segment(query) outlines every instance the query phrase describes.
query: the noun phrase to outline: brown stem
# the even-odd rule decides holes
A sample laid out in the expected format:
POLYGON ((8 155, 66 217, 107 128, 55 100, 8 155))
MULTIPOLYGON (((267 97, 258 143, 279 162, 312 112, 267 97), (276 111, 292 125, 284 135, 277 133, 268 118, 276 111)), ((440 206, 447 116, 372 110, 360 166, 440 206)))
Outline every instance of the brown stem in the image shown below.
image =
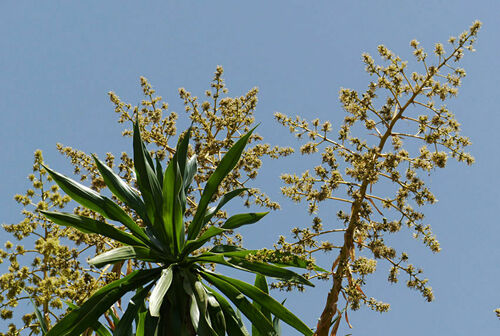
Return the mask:
MULTIPOLYGON (((337 268, 333 276, 333 286, 328 294, 325 306, 317 325, 315 336, 327 336, 331 326, 333 317, 337 311, 338 296, 342 288, 342 282, 348 263, 349 256, 354 253, 354 233, 358 223, 359 217, 359 211, 362 203, 366 196, 366 190, 369 184, 369 175, 368 173, 359 190, 359 195, 353 203, 351 207, 351 212, 349 224, 344 235, 344 243, 341 249, 338 260, 337 268)), ((410 105, 421 91, 425 84, 430 78, 429 74, 426 79, 418 89, 414 92, 409 100, 400 109, 389 125, 384 135, 380 140, 377 150, 373 155, 370 166, 370 172, 375 172, 377 159, 379 155, 382 151, 387 140, 391 134, 394 126, 401 117, 406 108, 410 105)))

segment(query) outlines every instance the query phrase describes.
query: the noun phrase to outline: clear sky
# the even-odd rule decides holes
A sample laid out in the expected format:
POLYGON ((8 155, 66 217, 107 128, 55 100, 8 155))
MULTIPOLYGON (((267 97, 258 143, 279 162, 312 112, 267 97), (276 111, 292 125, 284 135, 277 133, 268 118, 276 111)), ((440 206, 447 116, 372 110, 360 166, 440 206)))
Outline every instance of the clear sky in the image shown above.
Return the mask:
MULTIPOLYGON (((409 244, 413 263, 423 266, 437 297, 433 303, 426 303, 419 293, 407 289, 404 284, 390 285, 386 280, 388 265, 380 264, 382 271, 369 278, 368 295, 392 303, 390 312, 381 315, 366 308, 350 314, 351 330, 342 323, 341 335, 498 335, 500 324, 493 311, 500 303, 500 228, 497 211, 500 207, 498 170, 500 165, 498 131, 500 116, 498 109, 500 6, 499 1, 387 1, 253 1, 4 1, 0 2, 0 110, 2 130, 0 134, 0 222, 13 223, 21 220, 20 208, 11 197, 26 190, 35 148, 43 149, 46 162, 58 170, 70 172, 70 164, 55 151, 57 142, 101 155, 131 150, 131 141, 120 136, 121 128, 106 93, 112 89, 125 101, 136 103, 140 97, 139 76, 146 76, 184 123, 186 118, 177 94, 178 87, 184 87, 201 97, 217 65, 223 65, 230 95, 240 95, 256 85, 261 89, 256 117, 262 123, 258 131, 269 143, 299 147, 299 142, 273 121, 272 114, 277 111, 290 115, 333 120, 335 127, 344 115, 337 98, 340 86, 363 90, 369 81, 360 59, 361 53, 367 51, 375 55, 377 45, 382 43, 411 62, 409 41, 415 38, 430 49, 436 41, 446 42, 449 36, 460 34, 477 18, 483 22, 475 54, 467 54, 462 64, 468 74, 457 98, 448 102, 474 145, 470 148, 478 163, 469 168, 452 162, 444 171, 436 172, 430 180, 430 185, 440 202, 426 210, 427 219, 440 240, 443 251, 436 255, 407 239, 408 233, 403 231, 395 238, 409 244)), ((282 210, 269 215, 262 223, 245 232, 246 247, 271 247, 279 234, 288 231, 291 226, 309 224, 305 206, 295 205, 280 196, 279 173, 284 172, 301 172, 308 164, 298 155, 283 161, 265 162, 261 176, 254 184, 282 203, 282 210)), ((321 284, 303 294, 287 293, 287 306, 308 324, 314 325, 323 307, 329 284, 321 284)), ((3 232, 0 240, 13 239, 3 232)), ((330 203, 334 213, 337 204, 330 203)), ((325 268, 331 262, 325 257, 325 268)), ((286 328, 288 336, 295 333, 286 328)))

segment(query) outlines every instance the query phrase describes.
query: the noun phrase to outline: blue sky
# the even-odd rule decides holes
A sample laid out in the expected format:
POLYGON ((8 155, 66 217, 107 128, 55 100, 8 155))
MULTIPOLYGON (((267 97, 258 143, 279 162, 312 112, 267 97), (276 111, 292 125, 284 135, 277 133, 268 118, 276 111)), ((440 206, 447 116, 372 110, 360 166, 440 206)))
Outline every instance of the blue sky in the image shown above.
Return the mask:
MULTIPOLYGON (((444 250, 436 256, 408 238, 408 232, 402 232, 395 238, 408 245, 413 262, 423 267, 435 292, 436 302, 426 303, 417 292, 408 290, 403 284, 391 285, 385 280, 388 266, 380 263, 381 271, 369 279, 369 294, 392 304, 390 312, 381 315, 366 309, 350 314, 351 331, 343 324, 340 334, 367 335, 495 335, 500 329, 500 322, 492 311, 500 305, 500 227, 495 210, 499 209, 498 182, 499 153, 498 128, 500 117, 498 106, 500 3, 496 1, 403 1, 151 1, 145 2, 121 1, 49 1, 2 1, 0 9, 0 112, 2 123, 0 154, 0 222, 13 223, 21 220, 20 209, 11 197, 27 189, 34 149, 43 149, 46 162, 62 171, 70 171, 70 165, 55 149, 56 142, 102 155, 106 152, 131 151, 131 142, 120 135, 121 127, 106 94, 111 89, 126 101, 134 103, 140 99, 139 76, 147 77, 162 97, 186 120, 177 92, 178 87, 185 87, 196 95, 202 96, 217 65, 223 65, 230 95, 240 95, 256 85, 260 90, 256 119, 262 123, 258 131, 268 143, 299 147, 299 143, 273 121, 273 112, 332 120, 336 126, 343 116, 337 97, 341 86, 363 90, 369 81, 359 57, 365 51, 375 54, 377 45, 382 43, 411 62, 409 41, 415 38, 430 49, 437 42, 462 32, 477 18, 483 22, 475 54, 467 54, 462 64, 468 74, 457 98, 448 102, 473 144, 470 149, 478 162, 470 168, 455 163, 431 176, 430 185, 440 202, 425 212, 444 250)), ((286 160, 265 162, 261 177, 254 183, 282 203, 282 210, 269 216, 257 227, 244 232, 246 247, 271 247, 277 236, 293 226, 310 223, 305 206, 295 205, 280 196, 279 173, 300 172, 307 168, 307 162, 298 155, 286 160)), ((312 326, 323 307, 329 284, 321 284, 303 294, 287 294, 287 306, 312 326)), ((0 240, 13 239, 2 233, 0 240)))

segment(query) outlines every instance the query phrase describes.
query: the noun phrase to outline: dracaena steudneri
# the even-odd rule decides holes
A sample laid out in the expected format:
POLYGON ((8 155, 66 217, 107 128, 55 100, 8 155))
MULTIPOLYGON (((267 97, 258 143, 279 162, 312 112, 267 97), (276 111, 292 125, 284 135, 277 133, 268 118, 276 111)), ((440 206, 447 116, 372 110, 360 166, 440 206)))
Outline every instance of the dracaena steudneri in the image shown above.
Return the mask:
MULTIPOLYGON (((293 327, 305 335, 312 335, 312 330, 272 297, 257 287, 212 271, 203 266, 207 263, 220 264, 260 275, 307 285, 313 285, 302 276, 279 265, 247 259, 257 251, 226 245, 216 245, 207 252, 196 255, 191 254, 209 242, 211 238, 226 231, 259 221, 267 213, 244 213, 231 216, 220 226, 211 225, 210 219, 228 202, 246 189, 237 189, 224 195, 215 207, 208 207, 221 182, 237 163, 252 131, 241 137, 224 156, 204 187, 196 212, 186 230, 184 223, 187 191, 197 171, 197 156, 187 157, 191 128, 180 138, 174 155, 164 171, 159 160, 153 161, 141 138, 139 125, 135 122, 133 140, 134 164, 140 193, 127 184, 106 165, 94 157, 97 166, 104 181, 114 195, 137 214, 143 223, 140 227, 119 205, 110 199, 46 167, 54 180, 73 200, 111 220, 118 222, 126 228, 127 232, 109 223, 82 216, 66 213, 44 211, 43 214, 57 224, 74 227, 86 233, 95 233, 113 239, 123 245, 92 258, 89 262, 98 267, 131 259, 149 262, 157 267, 135 271, 101 288, 79 307, 73 310, 50 330, 47 335, 77 335, 96 324, 99 317, 127 292, 136 291, 135 300, 146 300, 149 292, 149 310, 143 316, 149 327, 153 326, 156 335, 193 335, 249 335, 240 319, 226 298, 233 302, 234 306, 246 316, 257 331, 264 335, 274 335, 275 331, 269 313, 293 327)), ((306 263, 299 259, 288 256, 285 266, 306 267, 306 263)), ((126 334, 130 332, 133 319, 122 319, 123 323, 117 326, 126 334)), ((140 305, 130 305, 124 314, 135 315, 140 305)))

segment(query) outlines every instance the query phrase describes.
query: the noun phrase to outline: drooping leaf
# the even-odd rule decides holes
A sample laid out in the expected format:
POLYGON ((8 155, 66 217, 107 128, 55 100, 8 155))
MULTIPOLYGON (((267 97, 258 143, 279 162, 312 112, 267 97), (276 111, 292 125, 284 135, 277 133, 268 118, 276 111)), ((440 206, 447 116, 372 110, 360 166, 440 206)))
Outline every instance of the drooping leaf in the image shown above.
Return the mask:
POLYGON ((287 269, 270 264, 257 261, 249 261, 244 258, 229 256, 225 254, 212 254, 206 253, 193 257, 187 259, 192 262, 205 263, 214 263, 223 265, 245 271, 272 277, 281 280, 290 281, 314 287, 312 283, 299 274, 287 269))
POLYGON ((277 336, 281 336, 282 334, 281 324, 279 318, 278 319, 275 315, 273 318, 273 327, 275 331, 277 336))
POLYGON ((139 245, 146 246, 146 244, 138 238, 119 229, 110 224, 87 217, 66 213, 46 211, 40 211, 43 215, 55 223, 59 225, 73 227, 84 233, 89 233, 98 234, 115 240, 121 243, 129 245, 139 245))
MULTIPOLYGON (((231 278, 205 270, 202 274, 205 276, 209 275, 225 282, 229 284, 242 293, 252 299, 263 307, 267 309, 274 315, 300 332, 305 335, 312 335, 313 333, 311 329, 292 313, 288 309, 284 307, 277 301, 256 287, 237 279, 231 278)), ((259 331, 263 332, 260 328, 259 331)))
POLYGON ((170 265, 169 267, 163 270, 161 276, 153 290, 150 297, 149 309, 151 316, 155 317, 159 317, 160 313, 160 309, 164 299, 164 297, 168 290, 172 282, 173 276, 173 265, 170 265))
POLYGON ((209 317, 212 324, 212 327, 216 333, 220 336, 225 336, 226 325, 224 316, 223 312, 219 303, 215 297, 212 293, 208 292, 207 295, 207 312, 209 317))
POLYGON ((240 267, 247 270, 260 274, 276 278, 278 279, 290 281, 314 287, 314 284, 297 273, 287 269, 270 264, 256 261, 252 262, 245 259, 245 258, 232 257, 228 259, 229 263, 240 267))
POLYGON ((200 280, 195 280, 194 283, 194 292, 198 305, 201 309, 201 319, 199 329, 200 335, 213 336, 218 336, 217 332, 213 329, 212 325, 212 321, 210 320, 210 316, 208 312, 209 298, 207 293, 200 280))
POLYGON ((207 281, 212 284, 217 288, 236 305, 236 306, 250 321, 259 331, 265 335, 274 335, 274 330, 270 321, 246 299, 242 292, 231 283, 223 279, 211 272, 204 270, 200 272, 201 276, 207 281))
POLYGON ((192 325, 195 331, 198 331, 200 323, 200 318, 202 313, 199 306, 195 296, 193 287, 190 282, 189 278, 185 277, 183 281, 183 287, 185 292, 190 298, 190 303, 189 312, 191 320, 192 325))
POLYGON ((96 211, 108 219, 119 221, 124 225, 137 237, 147 243, 148 239, 144 232, 128 215, 121 207, 108 198, 87 187, 82 185, 71 179, 44 166, 54 180, 58 185, 64 191, 74 200, 88 209, 96 211))
POLYGON ((222 226, 222 228, 229 229, 235 229, 241 226, 255 223, 268 214, 268 212, 265 212, 261 213, 246 213, 234 215, 229 218, 222 226))
POLYGON ((134 259, 145 261, 157 261, 165 258, 161 255, 156 253, 148 248, 139 246, 123 246, 105 252, 89 260, 89 264, 93 265, 99 268, 104 266, 108 264, 112 264, 121 261, 125 260, 134 259))
POLYGON ((213 196, 217 191, 219 186, 222 181, 237 164, 250 136, 254 129, 253 129, 238 140, 228 151, 220 161, 216 169, 207 182, 198 205, 196 213, 188 229, 188 239, 192 240, 196 238, 203 227, 203 223, 208 205, 213 196))
POLYGON ((92 295, 83 305, 73 310, 56 324, 52 329, 50 329, 46 336, 73 336, 78 335, 94 324, 98 319, 105 312, 120 298, 126 293, 151 281, 160 274, 161 269, 157 268, 149 270, 138 270, 133 272, 121 279, 115 281, 105 286, 92 295))
POLYGON ((211 288, 207 286, 204 287, 210 292, 217 300, 223 312, 226 325, 227 334, 233 336, 250 336, 250 335, 242 321, 238 316, 229 303, 223 296, 211 288))

